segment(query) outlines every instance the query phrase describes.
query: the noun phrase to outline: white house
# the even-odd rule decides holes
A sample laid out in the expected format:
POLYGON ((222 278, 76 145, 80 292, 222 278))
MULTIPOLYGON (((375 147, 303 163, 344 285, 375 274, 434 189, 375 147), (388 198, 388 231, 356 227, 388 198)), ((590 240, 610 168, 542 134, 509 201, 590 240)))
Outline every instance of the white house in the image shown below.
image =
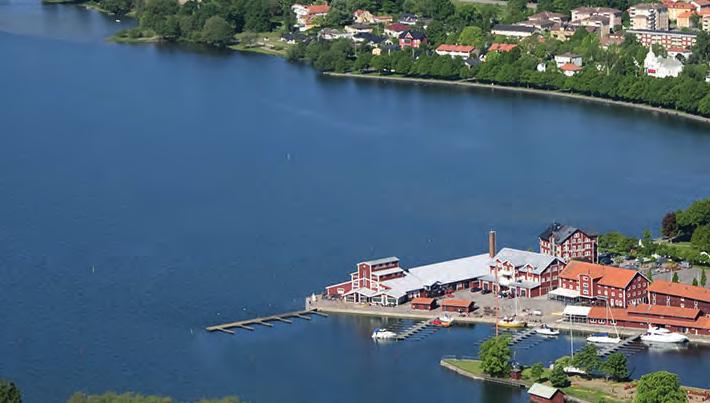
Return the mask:
POLYGON ((475 50, 475 46, 461 45, 456 45, 442 44, 437 47, 435 51, 438 55, 442 56, 447 55, 453 57, 461 57, 466 58, 470 57, 475 50))
POLYGON ((566 77, 571 77, 578 73, 582 71, 583 69, 582 67, 575 64, 570 63, 566 63, 559 67, 559 68, 563 73, 566 77))
POLYGON ((663 57, 655 55, 652 49, 649 50, 644 61, 644 70, 648 76, 659 78, 672 77, 676 77, 683 71, 683 63, 672 57, 663 57))
POLYGON ((557 68, 561 68, 564 64, 572 64, 581 67, 582 65, 582 56, 571 53, 567 52, 554 57, 557 67, 557 68))

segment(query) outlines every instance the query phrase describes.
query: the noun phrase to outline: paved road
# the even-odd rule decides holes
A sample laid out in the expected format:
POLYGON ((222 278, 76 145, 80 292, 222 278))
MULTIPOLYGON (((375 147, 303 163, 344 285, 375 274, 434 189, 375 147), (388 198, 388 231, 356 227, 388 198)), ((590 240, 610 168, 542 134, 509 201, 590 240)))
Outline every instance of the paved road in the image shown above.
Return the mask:
MULTIPOLYGON (((459 2, 464 3, 468 3, 489 4, 494 5, 505 6, 507 5, 507 1, 501 0, 458 0, 459 2)), ((527 6, 532 9, 536 9, 537 8, 537 4, 535 3, 529 2, 527 6)))

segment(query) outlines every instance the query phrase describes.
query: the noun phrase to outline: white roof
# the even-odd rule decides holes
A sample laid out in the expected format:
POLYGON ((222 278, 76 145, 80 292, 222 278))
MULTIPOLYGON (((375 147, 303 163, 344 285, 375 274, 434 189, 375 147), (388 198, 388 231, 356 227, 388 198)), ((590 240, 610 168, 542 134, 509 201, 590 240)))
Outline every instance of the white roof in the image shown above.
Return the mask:
POLYGON ((580 296, 580 292, 576 290, 572 290, 564 288, 557 288, 557 289, 550 291, 549 294, 554 295, 570 298, 576 298, 580 296))
POLYGON ((589 313, 591 309, 590 307, 580 306, 579 306, 570 305, 566 306, 563 312, 564 315, 583 316, 588 316, 589 313))
POLYGON ((399 267, 395 267, 395 268, 373 271, 372 274, 374 276, 380 276, 387 275, 395 273, 398 273, 403 271, 404 270, 399 267))
POLYGON ((490 259, 487 254, 483 254, 427 265, 413 268, 406 272, 404 277, 384 281, 380 284, 392 288, 383 293, 393 296, 401 297, 407 293, 429 287, 436 283, 447 284, 477 278, 489 273, 489 263, 490 259))
POLYGON ((535 274, 540 274, 550 265, 559 260, 559 259, 553 256, 534 252, 525 251, 509 248, 503 248, 498 252, 494 258, 494 260, 499 260, 502 262, 509 262, 516 267, 522 267, 528 265, 532 266, 532 272, 535 274))
POLYGON ((528 394, 538 396, 543 398, 548 399, 552 398, 553 396, 559 389, 552 387, 544 385, 545 384, 534 383, 528 391, 528 394))

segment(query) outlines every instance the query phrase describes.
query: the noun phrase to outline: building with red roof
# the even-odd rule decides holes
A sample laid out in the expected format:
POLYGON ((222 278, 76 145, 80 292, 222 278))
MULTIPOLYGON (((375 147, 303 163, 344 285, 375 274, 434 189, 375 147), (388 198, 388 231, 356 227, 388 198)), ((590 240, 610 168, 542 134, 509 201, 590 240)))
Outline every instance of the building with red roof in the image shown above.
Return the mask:
POLYGON ((488 49, 488 52, 495 52, 506 53, 511 51, 517 47, 518 46, 517 44, 497 43, 492 43, 488 49))
POLYGON ((384 29, 384 34, 391 37, 399 37, 400 34, 407 31, 411 29, 411 27, 407 25, 398 23, 394 23, 389 25, 384 29))
POLYGON ((588 323, 594 325, 613 325, 632 328, 647 328, 651 326, 663 327, 675 332, 696 335, 710 335, 710 317, 702 316, 699 309, 667 307, 645 304, 626 309, 618 308, 612 308, 608 310, 603 307, 592 307, 587 315, 588 323))
POLYGON ((575 64, 570 63, 566 63, 560 67, 560 69, 563 73, 566 76, 570 77, 582 71, 583 69, 582 67, 575 64))
POLYGON ((705 315, 710 316, 710 290, 703 287, 689 285, 660 280, 655 280, 648 288, 648 297, 650 304, 660 306, 698 309, 705 315))
POLYGON ((643 274, 635 270, 621 268, 579 261, 570 261, 560 275, 560 287, 552 292, 553 296, 563 299, 583 302, 588 304, 603 305, 607 303, 611 307, 624 307, 642 304, 647 302, 647 290, 650 282, 643 274))
POLYGON ((438 55, 442 56, 461 57, 466 58, 470 57, 476 50, 475 46, 462 45, 458 45, 442 44, 437 47, 435 51, 438 55))

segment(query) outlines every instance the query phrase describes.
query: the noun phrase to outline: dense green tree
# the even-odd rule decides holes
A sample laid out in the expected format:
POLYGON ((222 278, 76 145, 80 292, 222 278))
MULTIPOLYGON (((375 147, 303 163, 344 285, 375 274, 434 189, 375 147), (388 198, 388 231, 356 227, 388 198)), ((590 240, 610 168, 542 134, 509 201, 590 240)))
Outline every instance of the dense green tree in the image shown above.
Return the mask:
POLYGON ((697 278, 693 278, 692 283, 690 283, 694 286, 698 286, 698 282, 697 278))
POLYGON ((679 226, 687 226, 696 227, 707 224, 710 224, 710 198, 699 200, 692 203, 686 210, 682 211, 677 214, 677 218, 679 226))
POLYGON ((458 38, 458 43, 461 44, 475 46, 480 49, 482 48, 485 42, 487 36, 484 32, 482 28, 478 26, 466 26, 461 32, 458 38))
POLYGON ((687 398, 681 389, 679 380, 677 375, 671 373, 666 371, 659 371, 643 375, 638 382, 637 387, 637 392, 633 403, 677 403, 686 402, 687 398))
POLYGON ((576 354, 574 356, 571 363, 574 367, 579 368, 589 373, 602 368, 602 363, 598 356, 598 350, 596 346, 592 344, 587 344, 576 354))
POLYGON ((556 363, 553 368, 550 375, 550 381, 553 387, 561 388, 566 387, 570 385, 570 381, 567 375, 564 371, 564 367, 556 363))
POLYGON ((0 380, 0 403, 20 403, 22 402, 20 390, 16 386, 14 383, 3 380, 0 380))
POLYGON ((212 45, 222 47, 227 45, 232 41, 234 33, 233 29, 225 19, 219 16, 213 16, 207 20, 202 31, 202 38, 204 42, 212 45))
POLYGON ((677 272, 674 272, 672 278, 672 282, 675 283, 679 283, 679 279, 678 274, 677 272))
POLYGON ((617 352, 609 355, 603 365, 603 369, 606 374, 611 378, 617 381, 619 381, 627 379, 630 373, 628 367, 628 362, 626 356, 621 353, 617 352))
POLYGON ((506 377, 510 374, 511 366, 510 361, 512 354, 509 344, 509 338, 505 336, 496 336, 490 338, 481 344, 479 351, 481 362, 481 368, 483 372, 491 376, 498 377, 506 377))
POLYGON ((696 228, 693 233, 691 240, 692 245, 696 248, 701 251, 710 252, 710 224, 706 224, 696 228))
POLYGON ((532 378, 536 381, 540 379, 544 372, 544 367, 542 363, 538 362, 531 366, 530 370, 530 374, 532 378))
POLYGON ((703 287, 705 287, 707 282, 705 267, 704 266, 701 270, 700 285, 703 287))

